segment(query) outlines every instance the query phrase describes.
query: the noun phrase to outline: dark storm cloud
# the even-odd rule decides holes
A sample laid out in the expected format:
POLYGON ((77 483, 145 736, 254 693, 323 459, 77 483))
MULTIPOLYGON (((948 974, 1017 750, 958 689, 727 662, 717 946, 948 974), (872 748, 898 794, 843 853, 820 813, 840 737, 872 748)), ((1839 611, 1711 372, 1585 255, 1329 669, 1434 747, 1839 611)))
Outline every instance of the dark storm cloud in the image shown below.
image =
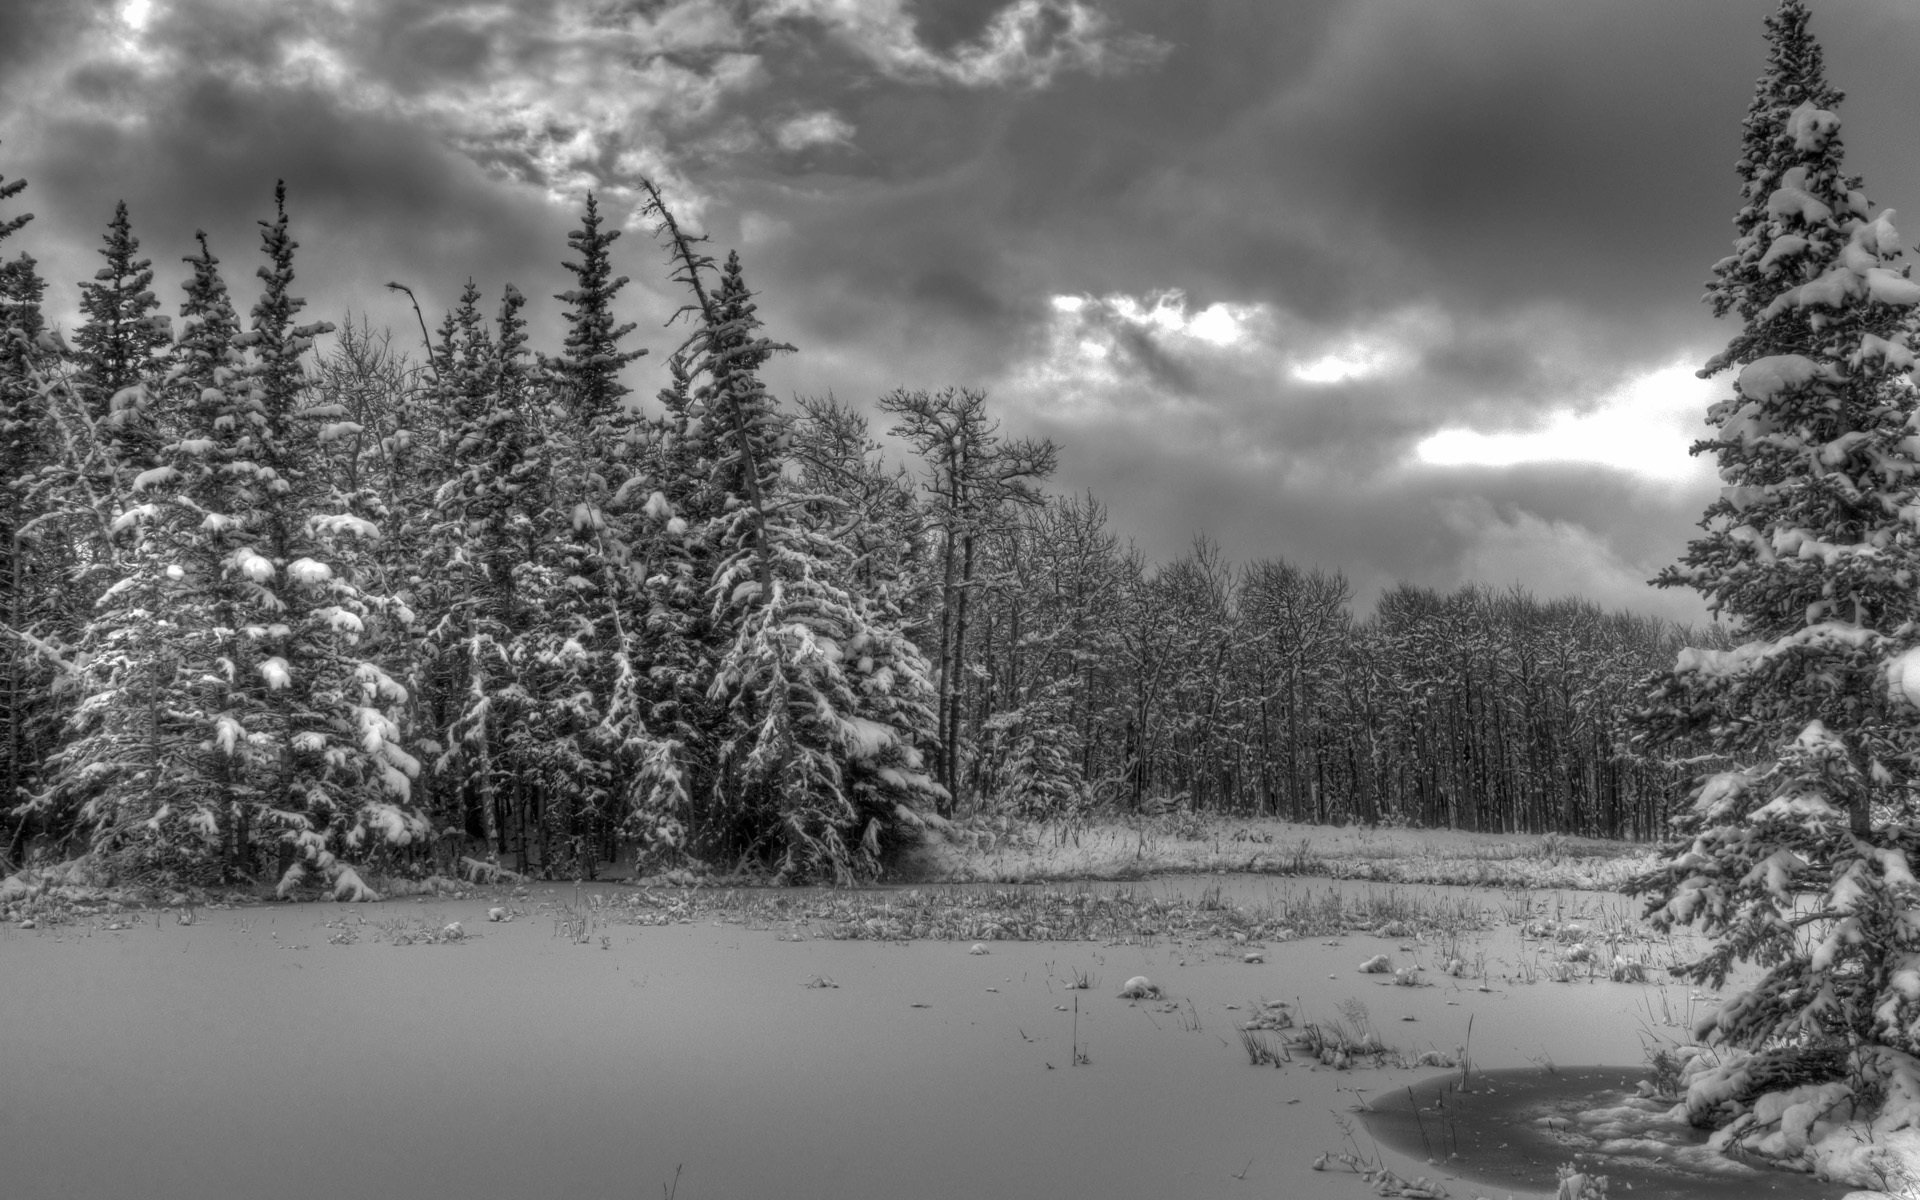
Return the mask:
MULTIPOLYGON (((35 184, 54 194, 92 197, 92 203, 46 215, 63 243, 97 244, 116 199, 127 199, 144 252, 162 264, 163 277, 183 278, 174 260, 190 250, 193 230, 207 229, 237 297, 250 302, 260 219, 271 218, 274 182, 285 179, 301 254, 297 262, 303 289, 323 317, 336 320, 346 307, 394 320, 408 315, 381 286, 393 277, 413 285, 432 310, 449 306, 469 272, 494 296, 509 279, 526 285, 558 275, 566 221, 536 201, 492 189, 475 166, 407 126, 376 120, 345 120, 320 97, 295 93, 244 93, 214 79, 200 79, 170 95, 166 110, 132 136, 113 126, 64 119, 48 123, 49 142, 34 171, 35 184)), ((62 281, 89 276, 92 263, 68 258, 48 264, 62 281)), ((163 304, 174 307, 178 293, 163 293, 163 304)))
MULTIPOLYGON (((912 363, 926 331, 896 315, 926 279, 957 271, 987 293, 1010 297, 1184 289, 1197 300, 1257 300, 1326 330, 1362 327, 1418 303, 1482 316, 1480 332, 1428 351, 1433 378, 1418 399, 1429 418, 1527 410, 1547 401, 1582 403, 1624 377, 1719 337, 1697 299, 1700 281, 1726 244, 1738 119, 1759 64, 1757 31, 1767 3, 1719 6, 1707 14, 1640 2, 1600 7, 1487 2, 1457 5, 1367 4, 1130 9, 1117 19, 1165 40, 1173 49, 1154 69, 1116 80, 1070 79, 1038 97, 939 94, 880 84, 853 108, 866 167, 817 181, 794 228, 811 234, 790 251, 771 246, 772 283, 789 274, 822 285, 795 336, 836 342, 852 329, 886 340, 889 361, 912 363)), ((946 309, 940 362, 990 361, 1006 337, 1006 304, 946 309), (954 351, 979 339, 981 353, 954 351)))
POLYGON ((78 31, 91 25, 105 5, 74 0, 12 0, 0 7, 0 74, 33 61, 55 48, 68 43, 78 31))
MULTIPOLYGON (((490 299, 511 279, 533 298, 538 332, 553 342, 565 235, 589 186, 615 222, 627 222, 642 175, 659 181, 690 223, 741 249, 771 335, 801 347, 769 372, 774 387, 863 401, 895 387, 987 386, 1011 434, 1051 434, 1063 444, 1062 486, 1094 488, 1146 550, 1164 557, 1204 529, 1241 559, 1276 554, 1347 570, 1372 591, 1400 576, 1448 587, 1481 571, 1553 594, 1585 588, 1621 604, 1682 547, 1707 485, 1675 482, 1627 463, 1474 468, 1421 465, 1416 448, 1441 429, 1535 429, 1556 412, 1589 411, 1650 371, 1706 356, 1729 334, 1697 303, 1701 282, 1730 239, 1740 118, 1763 62, 1762 19, 1774 1, 1302 0, 1280 4, 1041 0, 668 0, 661 2, 374 0, 152 0, 143 30, 121 21, 122 4, 0 0, 0 172, 29 178, 38 223, 8 245, 37 254, 69 306, 116 198, 126 197, 146 250, 168 270, 206 226, 245 297, 274 178, 286 177, 314 316, 363 307, 402 328, 412 316, 378 286, 395 275, 419 288, 433 318, 471 273, 490 299)), ((1920 34, 1920 12, 1905 0, 1858 0, 1815 9, 1851 157, 1877 202, 1920 212, 1920 161, 1906 154, 1920 81, 1904 64, 1920 34)), ((636 226, 615 251, 642 340, 659 353, 678 335, 658 328, 674 305, 657 250, 636 226)))

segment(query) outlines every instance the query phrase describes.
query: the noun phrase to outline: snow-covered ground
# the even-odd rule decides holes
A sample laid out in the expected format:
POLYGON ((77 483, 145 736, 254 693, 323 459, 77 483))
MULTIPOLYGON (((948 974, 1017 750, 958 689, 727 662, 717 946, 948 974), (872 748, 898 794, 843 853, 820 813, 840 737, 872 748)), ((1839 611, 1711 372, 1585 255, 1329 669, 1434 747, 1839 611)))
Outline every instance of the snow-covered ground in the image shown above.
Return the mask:
POLYGON ((1250 1066, 1239 1029, 1262 1010, 1383 1042, 1388 1064, 1467 1051, 1477 1068, 1641 1063, 1645 1038, 1677 1040, 1706 999, 1672 984, 1612 982, 1615 958, 1668 959, 1666 943, 1619 942, 1629 902, 1575 893, 1474 892, 1317 880, 1191 878, 1137 885, 1134 898, 1177 895, 1306 912, 1336 888, 1354 910, 1484 911, 1495 928, 1411 934, 1404 930, 1236 941, 1232 921, 1158 936, 1051 941, 948 941, 834 940, 846 929, 771 894, 744 919, 701 908, 631 910, 566 886, 463 900, 250 908, 93 914, 79 923, 0 928, 0 1060, 6 1063, 0 1131, 12 1195, 33 1196, 399 1195, 633 1197, 675 1186, 680 1200, 726 1197, 1368 1197, 1368 1185, 1352 1173, 1312 1169, 1322 1154, 1352 1153, 1407 1180, 1429 1175, 1455 1197, 1552 1195, 1552 1176, 1489 1187, 1374 1141, 1354 1111, 1362 1103, 1447 1069, 1313 1064, 1299 1051, 1281 1068, 1250 1066), (1126 1000, 1117 994, 1138 974, 1160 986, 1162 999, 1126 1000), (1361 972, 1379 954, 1392 970, 1361 972))

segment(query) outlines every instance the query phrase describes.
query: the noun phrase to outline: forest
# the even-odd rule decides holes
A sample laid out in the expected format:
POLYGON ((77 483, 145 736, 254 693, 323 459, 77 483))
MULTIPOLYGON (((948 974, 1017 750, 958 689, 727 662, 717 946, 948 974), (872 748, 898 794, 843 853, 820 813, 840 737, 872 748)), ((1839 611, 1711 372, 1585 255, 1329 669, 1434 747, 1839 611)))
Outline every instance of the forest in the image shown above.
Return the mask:
POLYGON ((927 820, 1192 813, 1651 838, 1661 830, 1684 774, 1641 747, 1633 723, 1649 675, 1712 632, 1501 587, 1393 588, 1363 616, 1341 575, 1275 559, 1234 564, 1203 534, 1178 561, 1151 564, 1110 525, 1099 498, 1047 490, 1060 448, 1005 435, 985 393, 964 387, 894 391, 868 412, 830 396, 778 400, 764 378, 792 348, 764 331, 739 257, 715 258, 649 187, 654 259, 687 298, 659 356, 620 317, 616 240, 590 194, 567 245, 563 346, 530 347, 524 295, 508 284, 494 303, 470 280, 455 309, 412 332, 304 321, 285 186, 260 230, 257 296, 236 298, 204 233, 176 306, 162 302, 124 203, 113 214, 72 335, 49 325, 37 262, 25 251, 0 266, 0 425, 5 748, 0 867, 88 852, 123 875, 197 882, 310 880, 351 896, 368 861, 393 870, 457 846, 546 877, 590 878, 609 859, 762 871, 779 880, 871 878, 927 820))

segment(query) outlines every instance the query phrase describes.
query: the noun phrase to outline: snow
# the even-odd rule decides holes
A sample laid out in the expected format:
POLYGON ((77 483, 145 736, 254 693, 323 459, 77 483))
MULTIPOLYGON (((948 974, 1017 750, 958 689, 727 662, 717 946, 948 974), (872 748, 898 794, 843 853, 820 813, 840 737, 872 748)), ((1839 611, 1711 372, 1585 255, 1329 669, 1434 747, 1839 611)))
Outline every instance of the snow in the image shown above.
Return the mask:
POLYGON ((215 747, 228 756, 233 756, 238 746, 246 739, 243 727, 232 718, 223 714, 215 718, 214 741, 215 747))
MULTIPOLYGON (((1823 620, 1775 640, 1748 642, 1726 651, 1686 647, 1676 655, 1675 674, 1695 673, 1711 677, 1730 677, 1740 675, 1798 648, 1867 648, 1883 636, 1872 629, 1847 622, 1823 620)), ((1797 552, 1807 544, 1806 539, 1785 540, 1797 552)), ((1859 552, 1863 553, 1871 548, 1861 548, 1859 552)))
POLYGON ((291 674, 287 660, 278 656, 272 656, 259 663, 258 671, 266 682, 270 690, 277 690, 288 687, 291 683, 291 674))
POLYGON ((286 569, 289 577, 296 582, 308 586, 315 586, 325 583, 333 577, 333 572, 327 565, 310 558, 303 557, 290 562, 286 569))
POLYGON ((382 803, 372 803, 363 807, 360 816, 363 825, 378 836, 382 842, 391 845, 405 845, 428 834, 429 828, 425 818, 394 805, 382 803))
POLYGON ((127 529, 152 520, 159 513, 158 505, 148 503, 131 507, 117 517, 111 524, 111 532, 118 534, 127 529))
POLYGON ((226 565, 236 570, 246 578, 256 583, 263 583, 274 576, 275 569, 271 561, 257 553, 252 547, 240 547, 226 561, 226 565))
POLYGON ((314 615, 323 621, 334 631, 356 636, 365 630, 364 622, 358 615, 347 609, 337 606, 325 606, 315 610, 314 615))
POLYGON ((888 748, 898 742, 898 734, 892 727, 877 721, 856 716, 841 719, 840 726, 843 742, 850 759, 860 762, 869 762, 881 758, 888 748))
POLYGON ((405 704, 409 697, 408 690, 375 664, 362 662, 356 666, 354 674, 369 695, 389 700, 397 704, 405 704))
POLYGON ((1882 267, 1873 267, 1866 272, 1867 293, 1870 299, 1878 303, 1904 307, 1920 305, 1920 284, 1895 271, 1882 267))
POLYGON ((1741 395, 1749 399, 1762 401, 1771 400, 1783 394, 1796 392, 1815 382, 1838 382, 1841 378, 1832 368, 1805 356, 1791 354, 1765 357, 1758 359, 1741 370, 1736 385, 1741 395))
POLYGON ((1832 210, 1809 191, 1805 166, 1795 166, 1784 173, 1779 187, 1768 197, 1767 210, 1769 216, 1776 218, 1796 218, 1809 225, 1823 224, 1833 218, 1832 210))
POLYGON ((175 467, 163 465, 142 471, 136 475, 132 482, 132 489, 137 492, 145 491, 176 482, 182 477, 180 473, 175 467))
POLYGON ((1745 792, 1750 780, 1745 772, 1729 771, 1714 774, 1703 783, 1693 802, 1693 809, 1705 819, 1711 820, 1716 819, 1745 792))
POLYGON ((1905 252, 1899 234, 1893 223, 1894 209, 1889 208, 1883 210, 1875 217, 1856 226, 1850 235, 1851 244, 1859 246, 1880 257, 1894 257, 1905 252))
POLYGON ((1806 253, 1810 244, 1808 239, 1795 235, 1783 235, 1774 239, 1767 252, 1759 262, 1760 269, 1769 273, 1777 273, 1786 261, 1806 253))
POLYGON ((1907 649, 1889 659, 1884 668, 1889 700, 1895 701, 1903 700, 1909 705, 1920 709, 1920 645, 1907 649))
POLYGON ((1902 342, 1888 340, 1871 333, 1862 334, 1860 346, 1849 358, 1849 365, 1859 370, 1870 364, 1879 364, 1883 369, 1899 372, 1909 372, 1915 367, 1915 356, 1912 350, 1902 342))
POLYGON ((308 528, 311 533, 321 536, 345 533, 371 540, 377 540, 380 535, 377 527, 368 520, 349 514, 333 514, 311 517, 308 522, 308 528))

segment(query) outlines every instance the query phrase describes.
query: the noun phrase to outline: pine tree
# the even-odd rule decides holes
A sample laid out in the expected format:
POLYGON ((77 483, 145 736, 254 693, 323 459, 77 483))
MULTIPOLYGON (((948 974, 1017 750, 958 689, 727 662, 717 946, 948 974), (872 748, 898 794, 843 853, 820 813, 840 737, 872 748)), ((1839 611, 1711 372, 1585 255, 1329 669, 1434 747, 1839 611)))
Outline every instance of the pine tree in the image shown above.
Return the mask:
POLYGON ((639 664, 642 612, 639 584, 647 575, 641 508, 647 493, 639 456, 643 421, 624 401, 629 392, 619 374, 645 351, 623 351, 619 344, 636 326, 616 321, 612 304, 628 278, 613 276, 608 250, 620 232, 602 229, 596 199, 588 195, 580 229, 569 234, 569 246, 581 257, 562 265, 577 278, 577 287, 556 297, 568 305, 564 354, 546 362, 549 443, 541 452, 548 510, 534 520, 553 535, 527 582, 546 616, 521 638, 517 654, 549 725, 546 736, 524 743, 539 765, 543 844, 578 873, 591 877, 599 854, 612 848, 612 837, 639 771, 635 758, 649 753, 639 664))
POLYGON ((281 188, 274 222, 262 222, 266 285, 248 333, 239 336, 214 259, 203 240, 190 282, 173 384, 187 392, 181 436, 164 450, 170 460, 133 477, 131 502, 113 523, 121 547, 116 574, 81 638, 80 702, 42 804, 76 817, 96 854, 114 863, 121 875, 189 878, 213 869, 249 875, 260 841, 278 850, 282 893, 317 871, 341 899, 373 895, 346 859, 423 836, 428 826, 409 803, 416 763, 403 748, 398 716, 407 697, 382 660, 384 628, 408 622, 405 608, 360 585, 363 546, 379 533, 365 518, 325 510, 327 491, 315 468, 321 426, 333 413, 304 411, 304 354, 316 329, 294 326, 293 251, 281 188))
POLYGON ((478 313, 478 292, 471 282, 444 328, 436 359, 450 408, 442 480, 434 496, 434 535, 426 552, 434 579, 429 626, 433 650, 443 663, 439 684, 448 692, 437 725, 447 736, 435 772, 460 781, 463 804, 459 819, 497 854, 507 853, 509 831, 520 834, 523 869, 525 865, 523 782, 529 771, 515 754, 513 731, 524 723, 540 724, 541 714, 531 711, 516 649, 537 618, 520 591, 519 565, 535 558, 534 520, 543 489, 528 410, 532 385, 521 293, 509 284, 500 305, 495 336, 489 336, 478 313))
POLYGON ((160 302, 151 289, 154 276, 150 260, 136 257, 140 244, 131 231, 127 205, 119 201, 100 253, 106 261, 91 281, 80 284, 83 321, 75 336, 82 387, 92 414, 116 455, 129 470, 138 471, 150 466, 160 436, 149 390, 157 380, 161 357, 171 341, 167 320, 157 314, 160 302))
POLYGON ((791 444, 791 418, 782 412, 759 376, 772 355, 792 348, 765 338, 737 253, 729 256, 715 288, 705 278, 712 267, 649 184, 648 212, 659 220, 676 279, 689 289, 695 330, 683 351, 687 372, 668 408, 682 407, 707 446, 699 525, 687 533, 700 547, 711 636, 719 649, 707 698, 719 721, 703 735, 714 772, 689 799, 705 845, 769 864, 781 878, 850 880, 876 873, 889 850, 944 794, 925 772, 921 751, 935 737, 928 666, 889 611, 849 588, 851 559, 845 548, 804 519, 817 498, 793 495, 784 469, 791 444))
MULTIPOLYGON (((0 219, 0 241, 4 241, 27 225, 34 218, 32 213, 24 213, 0 219)), ((23 179, 7 180, 4 175, 0 175, 0 202, 9 201, 20 194, 27 186, 27 181, 23 179)))
POLYGON ((1795 345, 1805 332, 1805 322, 1763 314, 1780 291, 1820 275, 1846 243, 1835 241, 1834 212, 1870 216, 1859 177, 1845 175, 1836 112, 1845 95, 1825 80, 1823 52, 1809 30, 1809 13, 1802 0, 1789 0, 1765 20, 1769 46, 1767 70, 1758 83, 1744 121, 1742 157, 1738 165, 1743 203, 1735 219, 1734 253, 1716 263, 1704 297, 1718 318, 1734 312, 1746 325, 1732 339, 1727 352, 1709 363, 1708 373, 1795 345))
POLYGON ((1704 779, 1675 823, 1683 839, 1667 863, 1636 882, 1658 924, 1699 924, 1717 940, 1709 953, 1677 973, 1719 987, 1738 959, 1760 963, 1765 974, 1703 1022, 1700 1031, 1752 1048, 1780 1038, 1797 1045, 1920 1050, 1920 989, 1907 981, 1920 938, 1910 854, 1920 846, 1909 799, 1920 761, 1910 704, 1920 703, 1920 664, 1915 587, 1920 578, 1920 462, 1909 448, 1920 423, 1907 373, 1916 363, 1909 336, 1920 289, 1896 263, 1901 248, 1887 214, 1872 215, 1857 181, 1841 172, 1837 117, 1801 0, 1785 0, 1767 25, 1771 53, 1747 120, 1736 255, 1720 264, 1708 299, 1718 313, 1740 313, 1746 324, 1704 373, 1739 367, 1731 395, 1708 411, 1714 433, 1693 448, 1716 455, 1725 485, 1682 561, 1656 582, 1695 588, 1742 641, 1731 650, 1686 649, 1654 685, 1647 730, 1654 737, 1698 736, 1737 765, 1704 779))
POLYGON ((596 198, 589 192, 585 202, 581 228, 568 234, 568 244, 581 258, 562 264, 577 279, 577 287, 555 296, 568 306, 565 316, 568 326, 563 355, 549 364, 564 391, 564 403, 589 425, 612 414, 630 390, 619 378, 625 366, 645 354, 645 350, 623 351, 618 343, 636 329, 633 323, 618 323, 613 313, 613 300, 630 280, 613 275, 608 249, 620 236, 619 229, 602 231, 596 198))
MULTIPOLYGON (((50 439, 34 382, 37 342, 45 327, 40 305, 45 289, 32 258, 25 254, 0 264, 0 598, 0 622, 4 622, 4 679, 0 679, 0 705, 4 705, 5 768, 0 780, 0 864, 17 861, 28 830, 27 821, 13 819, 15 807, 29 801, 43 753, 50 705, 51 667, 21 636, 33 622, 34 601, 45 592, 36 579, 37 567, 20 535, 36 513, 27 502, 30 480, 49 459, 50 439)), ((0 243, 25 227, 33 215, 22 214, 0 219, 0 243)), ((26 188, 26 181, 0 179, 0 201, 11 200, 26 188)))

